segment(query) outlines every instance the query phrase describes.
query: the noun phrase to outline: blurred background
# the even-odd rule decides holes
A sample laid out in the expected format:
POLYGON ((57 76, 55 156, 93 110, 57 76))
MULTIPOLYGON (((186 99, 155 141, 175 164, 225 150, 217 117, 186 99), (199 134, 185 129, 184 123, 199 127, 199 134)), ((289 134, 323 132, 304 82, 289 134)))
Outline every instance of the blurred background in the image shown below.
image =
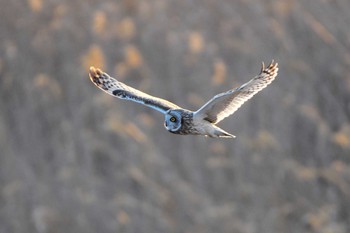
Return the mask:
POLYGON ((350 0, 293 0, 289 1, 219 0, 18 0, 9 1, 0 0, 0 149, 0 232, 85 232, 133 232, 204 233, 217 232, 254 233, 294 232, 347 233, 350 229, 350 0), (185 108, 195 110, 213 96, 248 81, 260 71, 261 62, 269 63, 274 58, 279 64, 280 70, 277 80, 247 103, 231 117, 218 125, 238 137, 234 140, 216 139, 194 136, 181 136, 169 134, 163 126, 164 117, 152 109, 110 97, 95 87, 88 78, 88 66, 100 67, 120 80, 153 95, 168 99, 185 108))

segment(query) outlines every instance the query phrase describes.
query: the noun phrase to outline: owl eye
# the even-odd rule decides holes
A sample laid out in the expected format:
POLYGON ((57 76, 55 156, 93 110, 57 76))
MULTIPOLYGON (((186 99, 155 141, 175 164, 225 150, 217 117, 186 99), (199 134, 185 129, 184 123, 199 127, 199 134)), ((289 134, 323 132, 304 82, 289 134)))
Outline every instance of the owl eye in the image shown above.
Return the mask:
POLYGON ((171 122, 175 122, 176 120, 176 118, 175 117, 171 117, 170 120, 171 122))

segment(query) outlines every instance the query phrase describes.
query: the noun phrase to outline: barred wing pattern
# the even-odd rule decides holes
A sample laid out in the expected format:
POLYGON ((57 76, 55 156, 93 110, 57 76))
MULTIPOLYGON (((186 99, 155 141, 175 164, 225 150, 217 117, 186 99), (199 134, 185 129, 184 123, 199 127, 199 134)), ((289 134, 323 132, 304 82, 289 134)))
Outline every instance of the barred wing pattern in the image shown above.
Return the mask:
POLYGON ((169 109, 179 109, 180 107, 166 100, 152 96, 129 86, 123 83, 118 81, 99 69, 93 68, 95 67, 90 67, 89 75, 92 82, 99 88, 109 94, 113 96, 117 97, 121 99, 130 100, 139 103, 152 108, 165 114, 169 109))
POLYGON ((194 116, 208 121, 215 124, 234 113, 237 109, 241 107, 245 102, 251 98, 257 93, 263 89, 273 81, 277 75, 278 71, 278 63, 272 61, 270 65, 266 68, 263 62, 260 74, 255 77, 251 80, 238 88, 230 90, 226 92, 219 94, 215 96, 198 110, 195 112, 194 116))

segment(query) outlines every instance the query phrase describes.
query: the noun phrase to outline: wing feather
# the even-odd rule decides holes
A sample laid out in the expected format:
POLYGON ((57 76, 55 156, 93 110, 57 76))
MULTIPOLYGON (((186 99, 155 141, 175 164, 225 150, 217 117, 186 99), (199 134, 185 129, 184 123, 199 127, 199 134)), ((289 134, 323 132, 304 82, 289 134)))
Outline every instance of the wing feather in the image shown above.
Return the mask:
POLYGON ((239 108, 248 100, 254 96, 257 93, 263 89, 273 81, 277 75, 278 71, 278 64, 273 61, 266 69, 263 62, 260 74, 258 75, 248 82, 239 87, 217 95, 215 96, 198 110, 195 113, 194 117, 199 117, 208 121, 212 123, 217 123, 235 112, 239 108))
POLYGON ((166 100, 156 97, 150 95, 129 86, 123 83, 118 81, 110 76, 106 73, 99 69, 93 68, 95 67, 90 67, 89 75, 92 82, 99 88, 109 94, 116 97, 121 99, 130 100, 144 105, 152 108, 165 114, 169 109, 179 109, 180 107, 166 100))

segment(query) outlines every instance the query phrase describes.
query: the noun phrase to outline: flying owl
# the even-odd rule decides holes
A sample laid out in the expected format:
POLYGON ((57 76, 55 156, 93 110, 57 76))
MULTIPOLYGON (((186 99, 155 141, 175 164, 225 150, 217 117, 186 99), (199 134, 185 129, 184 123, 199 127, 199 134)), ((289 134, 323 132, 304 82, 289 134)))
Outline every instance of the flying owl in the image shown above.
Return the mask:
POLYGON ((272 82, 277 75, 279 65, 272 60, 271 64, 266 67, 262 62, 261 72, 255 77, 248 82, 237 88, 219 94, 215 96, 196 111, 192 111, 182 108, 171 102, 145 93, 116 80, 101 70, 90 66, 89 76, 91 80, 97 87, 111 95, 119 98, 136 102, 157 110, 165 115, 165 121, 164 126, 171 133, 183 135, 201 135, 218 138, 234 138, 236 137, 215 125, 232 114, 248 100, 272 82))

